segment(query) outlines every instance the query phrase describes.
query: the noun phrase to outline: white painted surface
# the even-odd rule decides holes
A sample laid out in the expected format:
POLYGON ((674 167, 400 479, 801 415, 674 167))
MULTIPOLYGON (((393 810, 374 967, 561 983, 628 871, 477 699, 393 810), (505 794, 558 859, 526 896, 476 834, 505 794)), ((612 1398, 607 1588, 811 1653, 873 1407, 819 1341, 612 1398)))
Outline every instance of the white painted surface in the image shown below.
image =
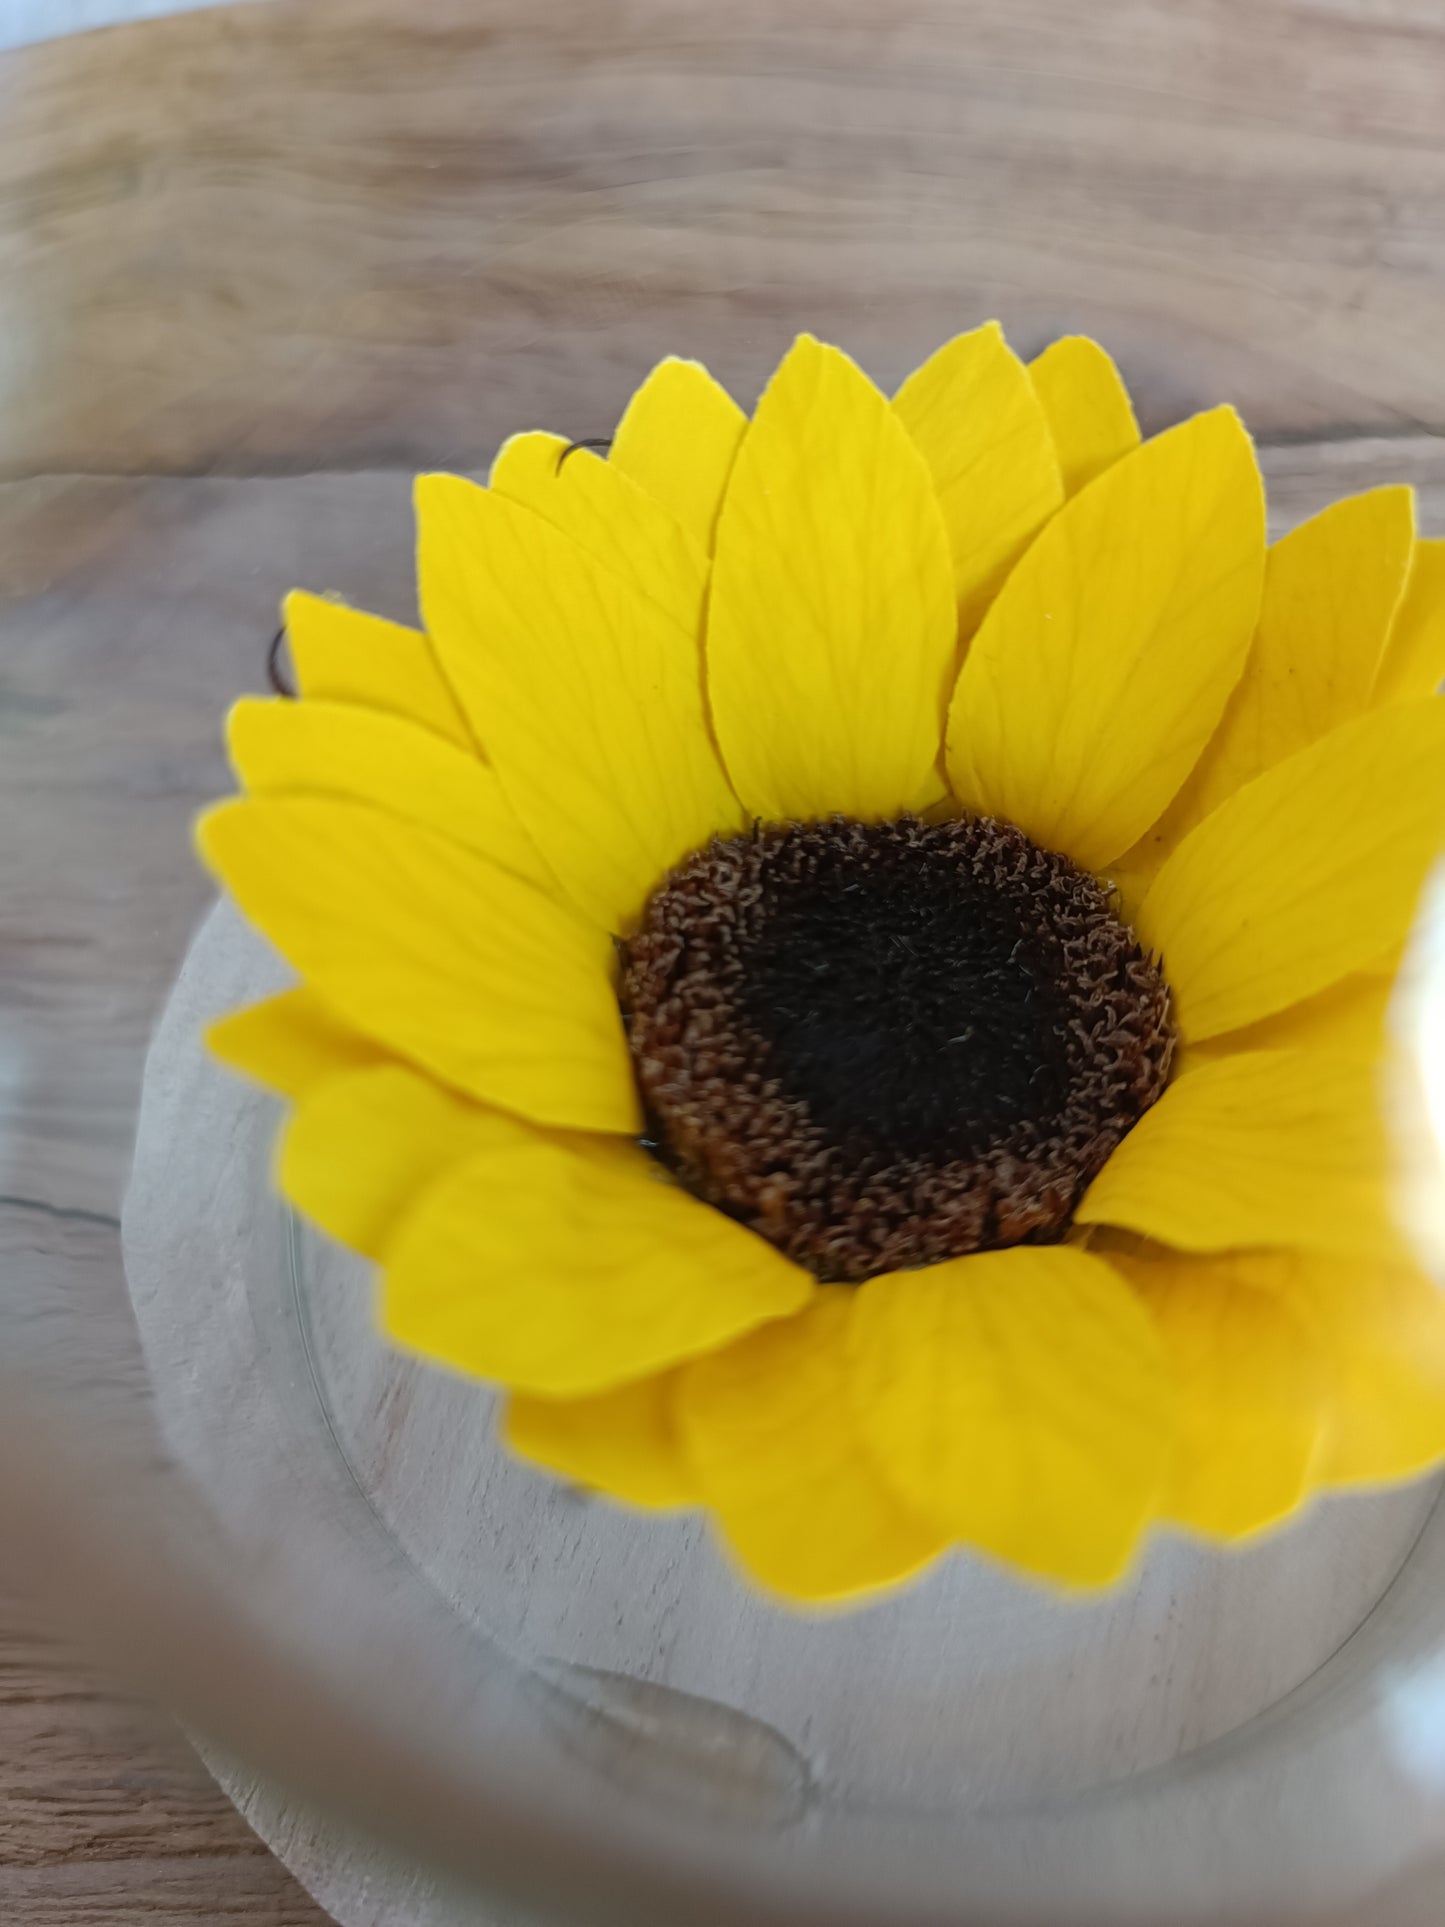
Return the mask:
POLYGON ((0 0, 0 49, 8 49, 87 30, 222 4, 226 0, 0 0))

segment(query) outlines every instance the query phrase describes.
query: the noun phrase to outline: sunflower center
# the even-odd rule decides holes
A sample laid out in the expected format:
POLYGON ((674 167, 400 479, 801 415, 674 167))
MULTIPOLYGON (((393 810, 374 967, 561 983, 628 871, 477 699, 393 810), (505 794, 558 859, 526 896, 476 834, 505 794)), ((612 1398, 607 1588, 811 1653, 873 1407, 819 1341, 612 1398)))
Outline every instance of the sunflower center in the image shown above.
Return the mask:
POLYGON ((653 895, 623 956, 622 998, 656 1154, 698 1195, 743 1221, 823 1279, 849 1281, 984 1249, 1059 1238, 1089 1181, 1166 1083, 1173 1046, 1168 986, 1093 878, 1004 822, 975 818, 934 825, 909 817, 877 825, 836 818, 712 842, 677 868, 653 895))

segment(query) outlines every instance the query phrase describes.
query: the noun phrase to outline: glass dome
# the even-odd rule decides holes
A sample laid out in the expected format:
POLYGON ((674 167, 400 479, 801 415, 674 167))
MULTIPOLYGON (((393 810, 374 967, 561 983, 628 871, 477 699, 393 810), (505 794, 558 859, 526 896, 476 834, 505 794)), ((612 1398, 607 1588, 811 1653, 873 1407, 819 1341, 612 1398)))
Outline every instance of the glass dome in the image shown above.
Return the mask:
MULTIPOLYGON (((609 5, 324 0, 306 9, 230 7, 6 55, 4 411, 0 411, 7 1018, 0 1039, 10 1286, 0 1298, 0 1520, 13 1562, 129 1676, 177 1708, 230 1797, 342 1923, 558 1918, 961 1927, 985 1921, 1279 1919, 1408 1927, 1445 1850, 1445 1537, 1435 1481, 1322 1501, 1287 1531, 1228 1553, 1166 1536, 1118 1593, 1070 1604, 963 1557, 859 1612, 795 1613, 751 1592, 693 1517, 639 1515, 542 1478, 498 1450, 486 1389, 393 1354, 376 1335, 367 1270, 285 1210, 271 1181, 276 1106, 205 1057, 202 1022, 278 982, 270 953, 207 891, 188 846, 192 812, 230 786, 218 740, 227 702, 264 684, 278 597, 298 582, 404 621, 415 613, 409 480, 422 467, 478 473, 516 427, 604 437, 633 385, 662 353, 696 355, 747 402, 796 329, 838 339, 887 386, 945 337, 997 314, 1025 352, 1072 330, 1103 339, 1131 381, 1146 433, 1216 400, 1236 401, 1259 445, 1276 530, 1384 480, 1416 485, 1422 532, 1445 531, 1437 182, 1445 43, 1420 8, 1110 5, 849 2, 820 19, 773 0, 722 12, 675 0, 609 5)), ((1437 1237, 1437 922, 1423 921, 1400 1023, 1427 1074, 1415 1190, 1419 1236, 1437 1237)))

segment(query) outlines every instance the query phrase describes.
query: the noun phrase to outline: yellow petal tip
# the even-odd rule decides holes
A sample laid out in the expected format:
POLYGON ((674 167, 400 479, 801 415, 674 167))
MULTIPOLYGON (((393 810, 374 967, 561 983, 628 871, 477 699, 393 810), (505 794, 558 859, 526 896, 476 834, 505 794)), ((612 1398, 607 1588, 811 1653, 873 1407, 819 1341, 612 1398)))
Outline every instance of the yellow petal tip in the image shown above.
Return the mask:
POLYGON ((299 587, 293 587, 283 594, 279 607, 283 625, 289 628, 295 623, 298 617, 318 604, 328 605, 330 599, 299 587))
POLYGON ((445 471, 427 471, 417 475, 413 480, 412 497, 416 515, 419 519, 433 512, 444 511, 462 492, 486 494, 476 484, 465 477, 445 471))

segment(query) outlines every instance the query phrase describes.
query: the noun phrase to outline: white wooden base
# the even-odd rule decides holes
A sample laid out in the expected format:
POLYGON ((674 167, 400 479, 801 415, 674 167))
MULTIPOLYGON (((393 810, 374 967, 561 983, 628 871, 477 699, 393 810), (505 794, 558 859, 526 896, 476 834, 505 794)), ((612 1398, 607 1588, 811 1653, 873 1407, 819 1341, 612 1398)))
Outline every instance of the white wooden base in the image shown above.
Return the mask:
MULTIPOLYGON (((1162 1538, 1131 1582, 1105 1599, 1067 1603, 971 1558, 955 1557, 911 1589, 858 1612, 801 1615, 763 1601, 739 1580, 698 1518, 634 1514, 537 1476, 497 1449, 486 1389, 391 1353, 375 1335, 367 1268, 284 1214, 267 1184, 277 1106, 209 1063, 198 1040, 206 1016, 265 993, 281 976, 263 948, 224 907, 201 930, 156 1038, 149 1065, 125 1233, 131 1289, 168 1438, 240 1545, 283 1565, 346 1513, 351 1556, 407 1563, 418 1587, 527 1668, 575 1772, 746 1836, 794 1862, 831 1859, 893 1829, 931 1831, 960 1854, 959 1905, 1086 1906, 1096 1919, 1221 1918, 1223 1909, 1324 1908, 1386 1876, 1436 1837, 1437 1786, 1445 1782, 1445 1678, 1430 1656, 1445 1619, 1445 1522, 1434 1485, 1328 1501, 1290 1530, 1233 1553, 1162 1538)), ((458 1916, 443 1894, 248 1782, 222 1761, 215 1768, 254 1825, 345 1927, 429 1927, 458 1916)))

